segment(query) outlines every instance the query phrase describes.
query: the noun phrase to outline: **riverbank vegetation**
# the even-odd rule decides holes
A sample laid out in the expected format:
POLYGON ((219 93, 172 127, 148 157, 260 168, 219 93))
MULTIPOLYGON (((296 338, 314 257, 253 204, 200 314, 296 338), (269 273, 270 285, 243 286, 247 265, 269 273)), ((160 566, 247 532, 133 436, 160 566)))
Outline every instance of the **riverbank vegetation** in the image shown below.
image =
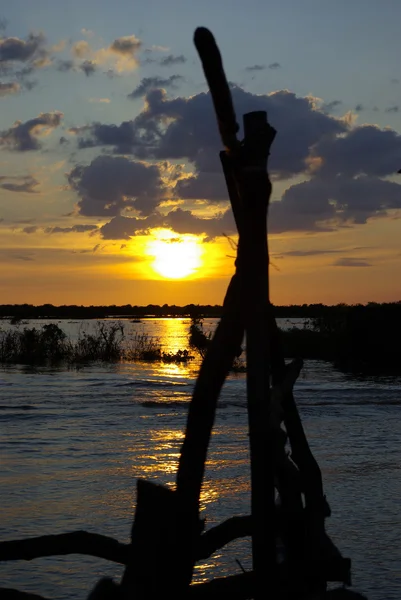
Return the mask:
MULTIPOLYGON (((297 327, 281 330, 280 337, 284 356, 288 359, 297 358, 330 361, 334 367, 346 372, 365 375, 401 375, 401 352, 400 348, 401 330, 401 304, 387 305, 386 310, 380 305, 372 305, 349 307, 343 306, 337 310, 306 320, 303 327, 297 327)), ((190 330, 190 347, 198 351, 203 358, 211 338, 203 332, 202 318, 192 318, 190 330)), ((234 363, 233 370, 245 371, 244 361, 239 358, 234 363)))
MULTIPOLYGON (((127 336, 122 322, 97 322, 89 332, 81 329, 77 339, 71 339, 59 325, 52 323, 31 327, 28 322, 22 322, 15 316, 11 322, 15 325, 10 329, 0 327, 0 364, 45 364, 66 363, 70 365, 94 362, 138 361, 184 363, 193 359, 195 355, 203 359, 211 340, 211 333, 204 333, 202 313, 193 313, 188 334, 188 348, 168 353, 159 341, 145 334, 127 336)), ((329 361, 341 371, 365 375, 401 374, 401 354, 400 350, 401 328, 401 303, 384 305, 343 306, 306 320, 304 325, 282 330, 280 335, 284 356, 288 359, 293 358, 312 359, 329 361)), ((241 373, 246 370, 244 354, 234 360, 232 371, 241 373)))
POLYGON ((389 305, 384 309, 378 305, 351 307, 345 308, 341 311, 310 319, 302 329, 293 329, 281 332, 285 356, 324 360, 332 362, 335 367, 345 372, 370 375, 401 374, 401 353, 400 349, 401 323, 401 306, 397 304, 389 305))
POLYGON ((163 351, 159 341, 144 334, 127 337, 123 325, 119 323, 98 322, 90 333, 81 329, 76 339, 72 339, 56 324, 51 323, 38 327, 29 327, 23 326, 17 322, 11 330, 0 329, 0 362, 4 364, 53 364, 64 363, 72 365, 95 362, 139 361, 156 362, 181 363, 190 361, 193 357, 186 348, 173 353, 163 351))

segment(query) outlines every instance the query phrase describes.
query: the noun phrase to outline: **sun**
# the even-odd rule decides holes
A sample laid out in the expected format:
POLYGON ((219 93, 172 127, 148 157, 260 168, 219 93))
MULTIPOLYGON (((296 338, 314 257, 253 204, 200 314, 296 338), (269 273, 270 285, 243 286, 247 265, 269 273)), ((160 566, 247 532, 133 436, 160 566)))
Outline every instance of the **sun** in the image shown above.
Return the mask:
POLYGON ((151 265, 152 269, 158 274, 164 278, 169 279, 182 279, 191 276, 198 270, 202 263, 202 249, 197 237, 192 235, 178 235, 171 231, 162 229, 153 232, 153 238, 147 245, 146 250, 146 254, 154 259, 151 265))

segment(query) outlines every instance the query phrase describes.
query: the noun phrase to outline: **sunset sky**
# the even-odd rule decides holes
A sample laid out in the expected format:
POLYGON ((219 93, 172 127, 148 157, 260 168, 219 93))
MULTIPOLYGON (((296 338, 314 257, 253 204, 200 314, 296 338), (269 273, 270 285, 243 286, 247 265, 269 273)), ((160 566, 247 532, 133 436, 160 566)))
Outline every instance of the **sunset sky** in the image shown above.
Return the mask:
POLYGON ((218 157, 221 147, 210 97, 193 41, 193 30, 201 25, 211 28, 221 49, 238 119, 250 110, 268 110, 269 121, 278 131, 269 160, 273 189, 269 220, 271 259, 271 296, 275 304, 401 301, 401 175, 396 174, 401 167, 401 0, 201 0, 14 0, 3 7, 0 29, 0 303, 107 304, 220 304, 233 269, 236 234, 218 157))

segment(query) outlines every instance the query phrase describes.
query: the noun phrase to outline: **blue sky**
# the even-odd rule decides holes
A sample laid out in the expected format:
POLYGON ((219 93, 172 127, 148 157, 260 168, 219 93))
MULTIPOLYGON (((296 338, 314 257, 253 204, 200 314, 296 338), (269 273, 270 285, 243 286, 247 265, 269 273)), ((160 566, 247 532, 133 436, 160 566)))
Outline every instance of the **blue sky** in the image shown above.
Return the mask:
MULTIPOLYGON (((220 299, 231 266, 217 255, 223 249, 219 225, 231 234, 226 198, 218 191, 221 184, 215 165, 204 165, 206 153, 219 151, 208 100, 201 95, 208 90, 192 40, 195 27, 202 25, 211 28, 221 50, 228 79, 235 85, 234 98, 238 111, 249 110, 257 103, 269 110, 279 134, 272 151, 274 186, 273 249, 284 268, 280 300, 290 302, 290 277, 299 270, 294 257, 303 255, 305 298, 315 301, 367 301, 371 299, 398 299, 400 290, 393 281, 399 265, 397 256, 399 188, 395 170, 401 167, 401 51, 401 3, 397 0, 345 0, 215 1, 152 0, 140 1, 15 0, 3 9, 0 45, 0 140, 0 225, 4 240, 0 260, 12 279, 3 282, 8 301, 57 301, 61 284, 55 273, 58 264, 70 282, 81 280, 91 268, 97 274, 97 294, 104 293, 104 272, 115 272, 125 285, 115 287, 115 303, 126 300, 130 281, 137 281, 143 301, 155 302, 150 273, 134 269, 123 275, 126 261, 142 262, 146 234, 162 226, 181 235, 197 235, 207 248, 207 262, 217 261, 213 272, 187 279, 187 296, 201 299, 202 279, 216 280, 214 301, 220 299), (121 145, 122 123, 142 137, 135 119, 144 116, 148 133, 160 100, 164 103, 158 127, 168 127, 158 150, 121 145), (110 184, 110 201, 101 200, 91 178, 100 173, 117 176, 121 179, 129 171, 125 192, 110 184), (192 129, 202 122, 199 143, 203 158, 188 147, 181 150, 171 142, 184 134, 173 121, 192 129), (318 285, 324 273, 339 291, 332 295, 318 285), (35 270, 40 262, 45 277, 40 291, 35 286, 35 270), (292 146, 296 147, 303 166, 291 159, 292 146), (349 292, 350 271, 359 291, 349 292), (386 281, 375 290, 372 275, 386 281), (150 94, 165 89, 163 100, 150 94), (30 282, 21 298, 22 281, 30 282), (29 54, 28 43, 35 43, 35 52, 29 54), (155 169, 145 169, 133 163, 139 162, 155 169), (295 197, 297 209, 289 214, 295 197), (117 135, 120 141, 103 141, 117 135), (202 228, 201 218, 211 219, 202 228), (316 211, 316 219, 304 216, 316 211)), ((179 301, 185 281, 176 293, 166 283, 166 301, 179 301)), ((78 301, 78 291, 70 296, 78 301)))

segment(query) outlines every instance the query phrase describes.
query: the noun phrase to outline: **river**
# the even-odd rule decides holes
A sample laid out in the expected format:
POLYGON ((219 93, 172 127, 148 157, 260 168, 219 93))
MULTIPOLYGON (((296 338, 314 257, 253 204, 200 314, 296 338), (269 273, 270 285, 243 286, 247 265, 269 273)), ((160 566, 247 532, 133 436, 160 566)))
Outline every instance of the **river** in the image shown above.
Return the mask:
MULTIPOLYGON (((128 541, 135 508, 136 481, 140 476, 173 487, 189 403, 199 363, 195 360, 185 365, 146 363, 127 363, 96 365, 74 369, 9 366, 0 369, 0 454, 1 494, 0 539, 5 540, 85 529, 128 541)), ((295 395, 310 445, 321 467, 326 494, 333 513, 327 521, 327 530, 344 555, 352 559, 353 589, 365 593, 370 600, 399 600, 401 596, 401 472, 401 378, 357 378, 344 375, 322 361, 307 361, 295 389, 295 395)), ((233 374, 228 377, 221 395, 211 442, 202 497, 202 514, 209 528, 230 516, 249 514, 250 497, 245 375, 233 374)), ((83 599, 101 576, 121 577, 122 567, 95 558, 74 555, 32 561, 0 564, 0 585, 38 593, 55 600, 83 599)), ((239 572, 238 559, 245 570, 250 568, 250 541, 245 539, 237 541, 196 566, 195 579, 199 581, 239 572)), ((139 323, 124 323, 131 333, 146 333, 159 339, 166 350, 174 351, 187 347, 189 319, 149 319, 139 323)), ((92 323, 58 323, 73 336, 82 327, 91 328, 92 323)), ((217 321, 207 318, 204 329, 213 330, 217 321)))

